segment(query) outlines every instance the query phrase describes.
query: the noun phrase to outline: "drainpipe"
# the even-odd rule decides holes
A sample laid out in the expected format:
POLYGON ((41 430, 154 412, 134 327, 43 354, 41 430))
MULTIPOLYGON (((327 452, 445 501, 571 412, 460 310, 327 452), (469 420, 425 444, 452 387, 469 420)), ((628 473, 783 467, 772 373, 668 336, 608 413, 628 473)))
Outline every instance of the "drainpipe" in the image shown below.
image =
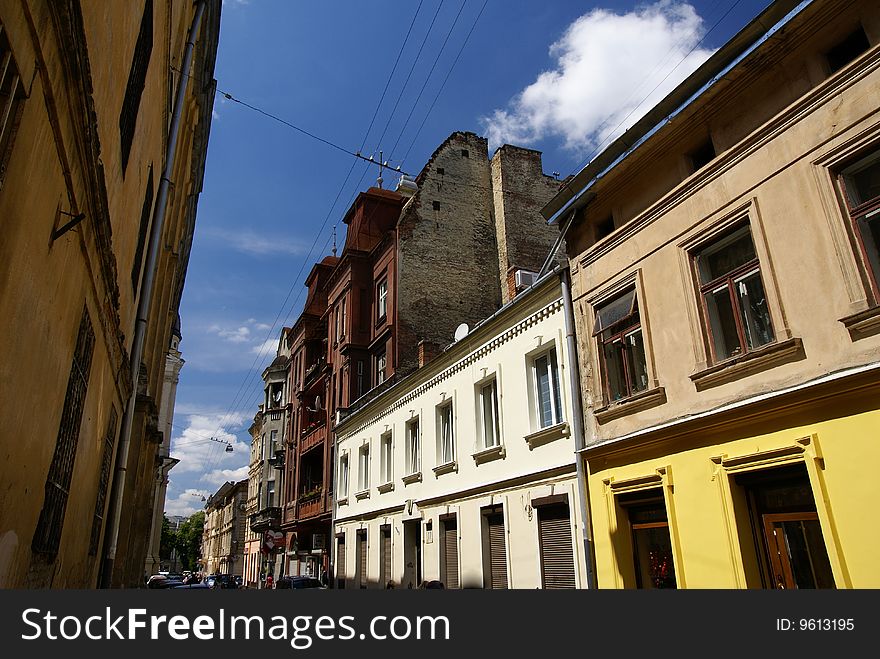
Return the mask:
POLYGON ((130 361, 132 392, 126 408, 117 458, 114 479, 113 496, 108 513, 109 524, 105 532, 104 560, 99 582, 99 587, 110 588, 116 555, 132 429, 139 379, 139 374, 158 258, 166 211, 171 176, 175 162, 175 156, 188 79, 187 73, 191 67, 195 42, 206 7, 206 0, 198 0, 185 49, 177 89, 173 114, 167 142, 165 167, 161 179, 156 201, 139 300, 130 361))
POLYGON ((574 316, 570 285, 570 274, 568 268, 563 268, 560 274, 565 319, 566 349, 568 357, 569 384, 572 392, 573 405, 572 432, 575 442, 576 467, 578 496, 581 504, 582 540, 584 547, 587 589, 596 589, 595 568, 595 556, 590 511, 589 489, 586 485, 586 477, 584 461, 580 452, 586 445, 583 408, 574 325, 574 316))

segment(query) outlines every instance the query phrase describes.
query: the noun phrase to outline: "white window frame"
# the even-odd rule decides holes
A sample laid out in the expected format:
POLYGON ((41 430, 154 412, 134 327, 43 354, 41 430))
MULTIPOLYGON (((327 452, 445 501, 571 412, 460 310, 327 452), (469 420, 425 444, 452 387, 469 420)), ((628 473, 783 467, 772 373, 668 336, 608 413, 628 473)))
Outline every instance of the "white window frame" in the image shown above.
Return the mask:
POLYGON ((391 431, 382 434, 380 438, 380 476, 381 484, 385 484, 390 483, 393 479, 393 436, 391 431))
POLYGON ((359 448, 358 453, 359 472, 358 475, 358 488, 360 492, 369 490, 370 486, 370 447, 369 443, 365 443, 359 448))
POLYGON ((407 422, 406 427, 406 455, 405 455, 407 475, 418 474, 421 470, 421 437, 420 416, 415 416, 407 422))
POLYGON ((531 357, 532 392, 534 396, 534 405, 535 421, 537 429, 549 428, 565 421, 563 389, 559 369, 558 351, 555 344, 547 349, 531 357), (550 391, 551 413, 551 420, 550 424, 545 424, 541 407, 541 393, 539 389, 538 361, 547 358, 550 391), (554 408, 557 398, 556 393, 558 393, 559 409, 554 408), (555 368, 551 368, 551 364, 555 364, 555 368))
POLYGON ((500 446, 502 442, 501 434, 500 409, 497 377, 493 377, 478 384, 478 410, 480 449, 488 449, 500 446), (490 407, 491 418, 487 418, 486 409, 486 396, 491 396, 490 407), (490 430, 492 435, 490 443, 489 434, 490 430))
POLYGON ((387 316, 387 304, 388 282, 387 277, 384 277, 377 285, 377 321, 387 316))
POLYGON ((438 466, 441 466, 454 463, 456 459, 455 434, 455 421, 453 403, 451 398, 437 406, 437 460, 438 466), (446 448, 446 437, 444 431, 447 427, 449 440, 448 445, 449 450, 448 455, 444 449, 446 448))
POLYGON ((349 481, 349 456, 347 452, 340 457, 339 470, 339 484, 337 496, 337 500, 342 500, 347 499, 348 495, 349 481))

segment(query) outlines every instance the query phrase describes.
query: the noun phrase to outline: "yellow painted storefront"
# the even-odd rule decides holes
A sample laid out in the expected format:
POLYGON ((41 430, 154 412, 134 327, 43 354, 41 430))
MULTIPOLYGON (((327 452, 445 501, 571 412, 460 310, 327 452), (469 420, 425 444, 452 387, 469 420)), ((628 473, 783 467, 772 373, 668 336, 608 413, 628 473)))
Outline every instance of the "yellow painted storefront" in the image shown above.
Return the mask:
POLYGON ((769 588, 772 575, 761 568, 761 526, 751 522, 750 505, 740 479, 769 474, 770 470, 805 469, 835 588, 880 588, 880 568, 877 557, 880 535, 876 519, 880 503, 880 416, 876 369, 867 369, 844 382, 835 381, 789 395, 730 408, 719 413, 588 449, 583 453, 587 464, 599 588, 636 588, 632 530, 622 501, 640 494, 662 494, 674 562, 675 583, 678 588, 769 588))

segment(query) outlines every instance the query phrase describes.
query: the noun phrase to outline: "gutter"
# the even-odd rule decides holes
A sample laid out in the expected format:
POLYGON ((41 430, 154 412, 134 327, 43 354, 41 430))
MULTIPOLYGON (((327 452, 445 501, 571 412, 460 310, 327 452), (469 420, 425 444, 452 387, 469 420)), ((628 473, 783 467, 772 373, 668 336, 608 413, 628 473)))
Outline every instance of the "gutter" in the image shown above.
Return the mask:
MULTIPOLYGON (((165 167, 161 179, 154 211, 138 307, 130 361, 132 392, 126 407, 117 455, 113 494, 108 513, 109 524, 105 531, 104 556, 102 571, 99 577, 99 587, 110 589, 116 556, 130 447, 141 363, 160 247, 161 236, 163 232, 168 199, 182 115, 189 76, 182 72, 179 77, 173 114, 167 142, 165 167)), ((184 52, 181 71, 186 72, 191 68, 196 37, 206 8, 207 0, 198 0, 184 52)))

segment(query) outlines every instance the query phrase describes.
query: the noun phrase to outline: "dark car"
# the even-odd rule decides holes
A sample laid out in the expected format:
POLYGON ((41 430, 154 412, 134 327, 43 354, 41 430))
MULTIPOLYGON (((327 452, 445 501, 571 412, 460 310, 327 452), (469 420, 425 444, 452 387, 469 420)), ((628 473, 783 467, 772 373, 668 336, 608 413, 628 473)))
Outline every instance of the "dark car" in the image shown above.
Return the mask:
POLYGON ((182 589, 212 589, 205 581, 200 583, 196 582, 187 584, 181 583, 170 586, 169 588, 177 590, 182 589))
POLYGON ((237 589, 239 586, 233 575, 223 574, 213 574, 215 575, 210 575, 206 578, 205 582, 209 588, 220 589, 237 589))
POLYGON ((316 588, 320 589, 325 587, 318 578, 303 576, 286 576, 279 579, 275 586, 276 589, 295 589, 316 588))

